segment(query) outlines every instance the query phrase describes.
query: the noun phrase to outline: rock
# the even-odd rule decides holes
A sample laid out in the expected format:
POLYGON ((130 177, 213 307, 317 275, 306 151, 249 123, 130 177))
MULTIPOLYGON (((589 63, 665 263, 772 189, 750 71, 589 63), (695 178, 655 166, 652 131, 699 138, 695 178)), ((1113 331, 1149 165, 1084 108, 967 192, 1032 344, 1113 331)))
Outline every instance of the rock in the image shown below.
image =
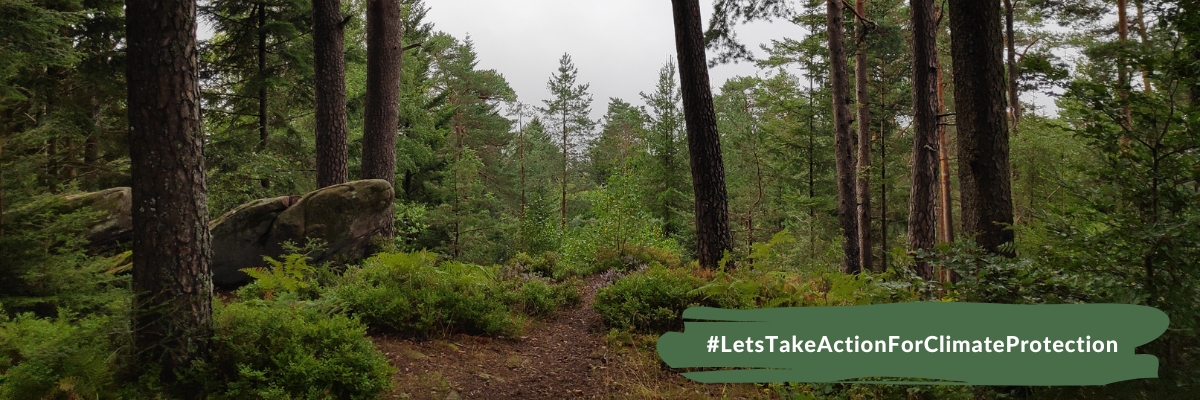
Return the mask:
POLYGON ((128 242, 132 237, 132 228, 131 209, 132 205, 131 188, 127 187, 117 187, 100 191, 73 195, 65 196, 66 206, 64 213, 71 212, 87 207, 101 213, 86 235, 93 249, 109 249, 116 248, 120 242, 128 242))
POLYGON ((266 265, 263 256, 278 258, 284 255, 283 244, 289 241, 302 246, 310 239, 317 239, 325 243, 325 250, 311 256, 315 262, 334 261, 357 261, 365 257, 370 250, 372 238, 381 232, 389 220, 387 216, 392 212, 393 188, 384 180, 361 180, 324 188, 299 197, 284 197, 252 201, 231 211, 210 224, 214 257, 211 269, 215 286, 223 288, 235 288, 249 282, 249 277, 239 269, 266 265))
MULTIPOLYGON (((361 259, 369 249, 371 239, 384 229, 392 210, 393 189, 385 180, 362 180, 328 187, 305 195, 297 204, 280 214, 273 227, 269 240, 272 245, 280 246, 284 241, 291 240, 303 245, 306 239, 320 239, 327 244, 325 251, 313 257, 318 261, 330 260, 341 257, 352 260, 361 259)), ((282 247, 271 249, 282 251, 282 247)))
POLYGON ((231 287, 246 283, 249 278, 241 269, 266 265, 263 258, 267 247, 266 239, 276 218, 290 206, 298 202, 300 196, 284 196, 274 198, 253 200, 230 211, 210 223, 211 243, 213 256, 211 266, 214 285, 221 287, 231 287))

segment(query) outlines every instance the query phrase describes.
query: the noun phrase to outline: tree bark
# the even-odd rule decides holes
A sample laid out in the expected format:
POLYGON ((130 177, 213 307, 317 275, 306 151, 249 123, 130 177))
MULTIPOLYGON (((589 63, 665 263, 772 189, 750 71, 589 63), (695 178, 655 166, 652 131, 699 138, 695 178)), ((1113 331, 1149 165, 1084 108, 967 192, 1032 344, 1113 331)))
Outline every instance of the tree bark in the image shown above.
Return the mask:
POLYGON ((858 230, 856 214, 856 186, 854 152, 850 126, 853 120, 850 110, 849 81, 843 20, 843 4, 841 0, 827 0, 827 24, 830 58, 830 81, 832 89, 835 143, 835 160, 838 191, 837 195, 839 224, 842 229, 844 258, 841 270, 846 273, 857 273, 861 271, 858 230))
MULTIPOLYGON (((1144 9, 1143 0, 1134 0, 1135 4, 1138 31, 1142 46, 1150 46, 1147 28, 1145 22, 1144 9)), ((1143 65, 1141 69, 1141 73, 1143 81, 1144 90, 1147 94, 1153 92, 1153 89, 1150 77, 1151 72, 1149 66, 1143 65)))
POLYGON ((715 268, 726 252, 732 250, 732 240, 730 230, 724 168, 706 60, 699 0, 672 0, 673 16, 683 104, 694 192, 698 259, 701 266, 715 268))
MULTIPOLYGON (((212 331, 212 294, 205 169, 203 157, 196 43, 196 6, 194 1, 164 2, 149 0, 127 0, 126 6, 128 109, 132 187, 133 263, 132 289, 135 294, 133 325, 133 344, 139 368, 161 365, 161 379, 170 385, 176 382, 176 375, 195 361, 207 359, 212 331)), ((176 396, 193 397, 198 395, 180 388, 176 396)))
MULTIPOLYGON (((859 44, 856 56, 855 76, 856 82, 858 151, 856 192, 857 198, 857 221, 860 268, 864 270, 872 270, 871 207, 870 201, 871 195, 870 187, 871 151, 870 113, 868 91, 868 81, 869 75, 865 42, 867 26, 866 21, 859 21, 857 40, 859 44)), ((866 16, 866 0, 856 0, 857 15, 866 16)))
MULTIPOLYGON (((400 5, 398 0, 369 0, 367 4, 367 70, 361 178, 366 179, 382 179, 395 186, 396 140, 399 121, 399 97, 402 55, 400 5)), ((381 234, 386 237, 394 237, 393 216, 390 212, 386 217, 385 229, 381 234)))
MULTIPOLYGON (((935 224, 937 190, 936 183, 938 141, 938 83, 937 20, 934 0, 912 0, 913 52, 913 84, 914 102, 912 169, 908 224, 908 250, 913 251, 930 249, 934 246, 936 233, 935 224)), ((919 261, 915 266, 918 275, 928 280, 934 279, 934 272, 930 266, 919 261)))
POLYGON ((1009 148, 1004 87, 1000 6, 998 2, 969 3, 962 0, 951 0, 949 6, 956 119, 963 234, 974 239, 978 245, 990 252, 1006 256, 1016 256, 1011 247, 1002 250, 1001 246, 1013 242, 1014 234, 1009 228, 1013 221, 1009 160, 1009 148))
POLYGON ((1012 136, 1018 135, 1018 126, 1022 112, 1019 94, 1018 80, 1020 72, 1016 63, 1015 42, 1014 13, 1013 0, 1004 0, 1005 14, 1005 33, 1007 49, 1008 96, 1011 121, 1011 130, 1012 136))
MULTIPOLYGON (((946 124, 939 122, 937 130, 938 152, 939 163, 937 170, 939 182, 939 190, 938 197, 940 206, 938 208, 938 240, 943 243, 950 243, 955 240, 953 220, 951 173, 949 159, 949 145, 946 133, 947 129, 946 124)), ((944 95, 946 85, 943 78, 943 71, 939 65, 937 74, 938 104, 937 108, 939 115, 945 110, 944 95)))
MULTIPOLYGON (((266 7, 264 3, 257 4, 258 54, 258 71, 259 76, 258 105, 258 119, 259 141, 256 149, 260 152, 265 151, 268 140, 268 99, 267 86, 265 80, 266 76, 267 54, 267 32, 265 28, 266 22, 266 7)), ((270 182, 269 178, 264 177, 260 179, 260 185, 264 188, 269 188, 270 182)))
POLYGON ((343 27, 340 0, 313 0, 313 41, 314 51, 316 143, 317 187, 325 187, 343 183, 347 180, 347 128, 344 71, 343 27))
MULTIPOLYGON (((1132 129, 1131 110, 1128 100, 1128 93, 1130 82, 1126 56, 1128 36, 1128 20, 1127 11, 1128 5, 1127 0, 1117 0, 1118 14, 1117 28, 1118 36, 1118 51, 1117 62, 1118 76, 1117 89, 1119 98, 1121 102, 1122 122, 1126 130, 1132 129)), ((1128 146, 1129 138, 1122 138, 1122 146, 1128 146)))

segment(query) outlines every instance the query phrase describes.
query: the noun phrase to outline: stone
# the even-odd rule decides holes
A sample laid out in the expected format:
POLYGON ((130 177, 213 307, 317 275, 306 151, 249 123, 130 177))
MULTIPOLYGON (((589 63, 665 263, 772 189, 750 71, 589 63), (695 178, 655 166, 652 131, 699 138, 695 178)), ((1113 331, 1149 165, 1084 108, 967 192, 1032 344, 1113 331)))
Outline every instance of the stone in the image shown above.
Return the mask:
POLYGON ((210 223, 211 244, 213 257, 210 266, 213 276, 214 285, 221 287, 235 287, 246 283, 250 278, 240 269, 263 266, 266 264, 263 258, 267 247, 266 239, 276 218, 290 206, 298 202, 300 196, 285 196, 276 198, 258 199, 242 205, 226 213, 210 223))
POLYGON ((98 250, 111 249, 117 248, 121 242, 129 242, 132 238, 132 221, 131 217, 132 199, 130 187, 116 187, 100 191, 64 196, 66 204, 64 214, 88 207, 100 214, 90 228, 87 237, 91 247, 98 250))
POLYGON ((310 255, 314 262, 334 261, 353 262, 363 259, 371 251, 372 239, 382 232, 389 220, 387 216, 392 213, 393 189, 385 180, 360 180, 323 188, 305 195, 256 200, 232 210, 211 223, 213 258, 212 269, 214 286, 229 290, 248 283, 250 279, 241 269, 266 266, 263 256, 269 256, 278 259, 284 255, 283 243, 290 242, 303 247, 311 238, 325 243, 324 250, 310 255))

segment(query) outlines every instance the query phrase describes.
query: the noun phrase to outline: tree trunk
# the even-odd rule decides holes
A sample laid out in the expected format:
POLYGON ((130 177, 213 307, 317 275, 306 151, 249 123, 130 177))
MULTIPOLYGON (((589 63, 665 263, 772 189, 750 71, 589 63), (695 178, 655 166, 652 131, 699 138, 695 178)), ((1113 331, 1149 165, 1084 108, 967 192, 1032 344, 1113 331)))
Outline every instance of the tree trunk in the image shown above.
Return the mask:
POLYGON ((1005 22, 1007 50, 1008 96, 1011 121, 1011 130, 1012 136, 1016 136, 1018 132, 1018 126, 1022 112, 1019 96, 1018 80, 1020 72, 1016 63, 1015 42, 1014 15, 1013 0, 1004 0, 1005 14, 1005 22))
MULTIPOLYGON (((264 3, 258 3, 257 8, 258 48, 258 69, 259 81, 258 100, 259 104, 258 115, 259 142, 256 149, 261 153, 266 150, 268 139, 268 101, 267 86, 265 80, 266 76, 267 52, 267 32, 265 28, 266 22, 266 7, 264 3)), ((264 188, 269 188, 270 182, 269 178, 264 177, 260 179, 260 185, 264 188)))
MULTIPOLYGON (((937 169, 939 180, 939 193, 938 197, 940 204, 938 213, 939 227, 938 232, 940 243, 950 243, 954 241, 954 227, 953 222, 951 173, 949 161, 949 145, 946 133, 946 125, 939 121, 937 131, 938 139, 937 143, 939 164, 937 169)), ((946 84, 944 83, 942 70, 939 65, 937 70, 938 106, 937 110, 940 115, 945 110, 944 95, 946 84)))
MULTIPOLYGON (((870 113, 868 91, 868 72, 866 48, 866 21, 860 21, 857 38, 859 44, 856 56, 855 78, 856 84, 858 143, 857 178, 856 192, 857 198, 857 221, 860 268, 864 270, 872 270, 871 208, 870 203, 871 194, 869 185, 870 179, 871 160, 870 143, 870 113)), ((857 15, 866 16, 866 0, 856 0, 857 15)))
MULTIPOLYGON (((913 83, 914 103, 912 169, 908 224, 908 249, 912 251, 930 249, 935 245, 937 148, 938 118, 938 83, 937 20, 934 0, 912 0, 913 52, 913 83)), ((919 275, 929 281, 935 277, 932 267, 919 261, 915 266, 919 275)))
POLYGON ((560 205, 560 228, 565 235, 566 217, 566 207, 567 185, 568 177, 569 151, 568 132, 566 122, 566 110, 563 111, 561 137, 563 152, 563 156, 560 205))
MULTIPOLYGON (((938 121, 937 128, 937 165, 938 193, 937 200, 941 206, 937 208, 938 238, 942 243, 952 243, 954 239, 954 200, 950 195, 950 144, 946 137, 946 125, 938 121)), ((946 84, 942 78, 942 68, 937 68, 937 113, 940 114, 946 110, 946 84)))
POLYGON ((839 0, 827 0, 827 24, 830 58, 830 78, 834 118, 835 150, 835 160, 838 191, 837 195, 839 224, 842 229, 844 258, 841 270, 846 273, 857 273, 861 271, 858 228, 856 214, 856 187, 854 153, 850 126, 853 120, 850 110, 849 81, 843 20, 843 2, 839 0))
POLYGON ((958 152, 963 234, 974 238, 977 244, 990 252, 1007 256, 1016 256, 1011 248, 1001 249, 1002 245, 1013 242, 1014 234, 1009 228, 1013 221, 1009 160, 1009 148, 1004 87, 1000 4, 988 2, 979 3, 956 0, 949 3, 958 152))
MULTIPOLYGON (((212 294, 205 169, 203 157, 196 43, 196 7, 194 1, 164 2, 145 0, 127 0, 126 6, 128 109, 132 187, 133 265, 132 289, 134 294, 133 344, 139 368, 157 365, 162 367, 160 378, 170 386, 192 362, 207 359, 212 331, 212 294)), ((196 397, 197 393, 179 388, 176 397, 196 397)))
POLYGON ((706 60, 699 0, 672 0, 675 35, 687 137, 695 200, 697 247, 696 251, 700 265, 709 268, 716 267, 726 251, 732 250, 724 169, 706 60))
MULTIPOLYGON (((887 152, 888 118, 883 118, 880 122, 880 191, 880 205, 881 241, 881 264, 877 270, 885 272, 888 268, 888 209, 887 196, 888 192, 887 177, 887 152)), ((880 104, 884 106, 886 101, 884 88, 881 82, 879 93, 880 93, 880 104)), ((884 110, 887 110, 886 105, 884 110)))
MULTIPOLYGON (((366 179, 382 179, 395 186, 396 142, 399 120, 399 97, 402 55, 400 5, 398 0, 368 0, 367 7, 367 69, 361 178, 366 179)), ((394 216, 388 212, 383 237, 394 237, 394 216)))
MULTIPOLYGON (((1136 13, 1138 31, 1142 46, 1150 46, 1147 28, 1145 22, 1143 0, 1134 0, 1137 14, 1136 13)), ((1149 93, 1153 92, 1153 88, 1150 79, 1151 72, 1149 66, 1143 65, 1141 72, 1145 92, 1149 93)))
POLYGON ((316 143, 317 187, 325 187, 343 183, 347 180, 347 129, 344 73, 343 28, 344 21, 341 12, 340 0, 313 0, 313 41, 314 51, 316 143))
MULTIPOLYGON (((1117 89, 1119 98, 1121 103, 1122 123, 1127 131, 1132 129, 1131 110, 1128 100, 1128 93, 1130 82, 1126 57, 1128 34, 1127 0, 1117 0, 1118 14, 1117 28, 1118 34, 1118 51, 1117 62, 1118 76, 1117 89)), ((1129 139, 1123 136, 1122 141, 1122 145, 1127 147, 1129 139)))

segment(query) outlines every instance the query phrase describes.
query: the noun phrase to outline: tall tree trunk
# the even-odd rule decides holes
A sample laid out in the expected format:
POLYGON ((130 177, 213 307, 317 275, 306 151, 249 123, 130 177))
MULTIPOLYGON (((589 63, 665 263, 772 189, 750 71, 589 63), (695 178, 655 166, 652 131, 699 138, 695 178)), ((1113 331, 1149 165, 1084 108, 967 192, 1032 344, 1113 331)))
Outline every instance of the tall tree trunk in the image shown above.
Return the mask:
MULTIPOLYGON (((258 103, 258 119, 259 141, 257 149, 260 153, 266 150, 268 139, 268 101, 267 86, 265 80, 266 76, 267 54, 266 4, 260 2, 257 6, 258 52, 258 71, 259 78, 258 103)), ((264 177, 260 179, 260 185, 264 188, 269 188, 270 180, 264 177)))
MULTIPOLYGON (((856 191, 857 201, 857 221, 860 268, 864 270, 872 270, 872 254, 870 188, 871 153, 870 148, 870 109, 868 93, 868 84, 869 74, 867 62, 866 45, 867 22, 860 20, 857 35, 858 49, 856 56, 855 76, 856 82, 858 150, 856 191)), ((866 0, 856 0, 856 7, 857 15, 866 16, 866 0)))
MULTIPOLYGON (((1150 45, 1147 28, 1145 22, 1143 0, 1134 0, 1137 14, 1136 13, 1138 32, 1142 46, 1148 46, 1150 45)), ((1148 65, 1143 65, 1141 72, 1145 92, 1149 93, 1153 92, 1153 88, 1150 79, 1151 72, 1148 65)))
POLYGON ((1005 33, 1007 48, 1008 97, 1010 109, 1011 125, 1011 130, 1012 136, 1018 135, 1018 125, 1022 114, 1022 110, 1019 95, 1018 79, 1020 72, 1016 62, 1015 42, 1014 13, 1013 0, 1004 0, 1005 16, 1005 33))
POLYGON ((562 113, 562 124, 561 137, 563 152, 563 158, 561 182, 560 213, 561 232, 565 233, 566 219, 566 208, 567 186, 568 177, 569 151, 568 132, 566 122, 566 113, 564 109, 562 113))
POLYGON ((314 50, 316 143, 317 187, 325 187, 343 183, 347 180, 347 131, 344 68, 343 30, 344 20, 342 16, 340 0, 313 0, 313 42, 314 50))
POLYGON ((98 145, 99 137, 103 131, 103 123, 99 101, 94 95, 90 101, 91 105, 90 114, 91 126, 91 130, 85 139, 84 150, 84 163, 87 168, 94 170, 95 168, 94 164, 99 160, 99 150, 98 145))
MULTIPOLYGON (((936 39, 938 26, 934 0, 912 0, 913 52, 913 84, 914 102, 912 169, 908 224, 908 250, 913 251, 933 248, 935 242, 936 189, 938 114, 938 56, 936 39)), ((915 267, 919 275, 928 280, 934 279, 934 272, 930 266, 919 261, 915 267)))
MULTIPOLYGON (((396 142, 399 120, 399 96, 402 58, 400 0, 369 0, 367 4, 367 70, 361 178, 366 179, 382 179, 395 186, 396 142)), ((394 236, 394 216, 389 212, 382 235, 389 238, 394 236)))
MULTIPOLYGON (((937 132, 937 144, 939 164, 937 169, 939 178, 939 190, 938 197, 940 204, 938 214, 939 226, 938 233, 940 242, 949 243, 954 241, 954 231, 953 218, 951 174, 949 159, 949 145, 946 132, 946 125, 939 121, 937 132)), ((945 111, 944 96, 946 85, 943 79, 943 71, 940 65, 937 69, 938 104, 937 109, 939 114, 945 111)))
MULTIPOLYGON (((887 177, 887 150, 888 118, 883 118, 880 122, 880 190, 880 205, 881 241, 881 264, 878 269, 880 271, 886 271, 888 267, 888 209, 887 196, 888 192, 887 177)), ((879 93, 880 95, 880 103, 883 108, 885 115, 887 112, 886 101, 884 88, 881 81, 879 93)))
MULTIPOLYGON (((1127 14, 1128 0, 1117 0, 1118 14, 1117 28, 1118 34, 1118 53, 1117 62, 1118 76, 1117 89, 1119 98, 1121 102, 1122 122, 1126 130, 1132 129, 1131 111, 1128 99, 1128 93, 1130 82, 1126 56, 1128 35, 1128 18, 1127 14)), ((1122 145, 1127 147, 1129 139, 1122 137, 1122 145)))
POLYGON ((830 58, 830 78, 834 118, 835 156, 837 183, 838 216, 839 224, 842 229, 844 257, 841 270, 846 273, 857 273, 861 271, 858 229, 856 214, 856 186, 854 152, 850 126, 853 120, 849 106, 850 101, 848 68, 845 47, 845 36, 843 20, 843 0, 827 0, 827 24, 830 58))
POLYGON ((730 231, 725 175, 703 40, 703 31, 698 0, 672 0, 673 17, 682 96, 694 192, 697 242, 696 251, 700 265, 710 268, 716 267, 726 251, 732 250, 732 239, 730 231))
POLYGON ((963 234, 974 238, 977 244, 990 252, 1007 256, 1016 256, 1011 247, 1002 250, 1001 246, 1013 242, 1015 234, 1008 228, 1013 222, 1009 160, 1009 148, 1004 87, 1000 6, 998 2, 969 3, 962 0, 949 1, 955 103, 963 234))
MULTIPOLYGON (((209 263, 211 258, 207 211, 206 175, 204 165, 197 63, 196 6, 194 1, 165 2, 149 0, 126 0, 127 64, 129 139, 132 183, 133 273, 132 289, 135 294, 133 324, 133 345, 138 367, 161 366, 161 379, 171 385, 176 382, 177 375, 194 362, 208 358, 212 328, 212 289, 209 263)), ((198 395, 179 386, 175 396, 194 397, 198 395)))

